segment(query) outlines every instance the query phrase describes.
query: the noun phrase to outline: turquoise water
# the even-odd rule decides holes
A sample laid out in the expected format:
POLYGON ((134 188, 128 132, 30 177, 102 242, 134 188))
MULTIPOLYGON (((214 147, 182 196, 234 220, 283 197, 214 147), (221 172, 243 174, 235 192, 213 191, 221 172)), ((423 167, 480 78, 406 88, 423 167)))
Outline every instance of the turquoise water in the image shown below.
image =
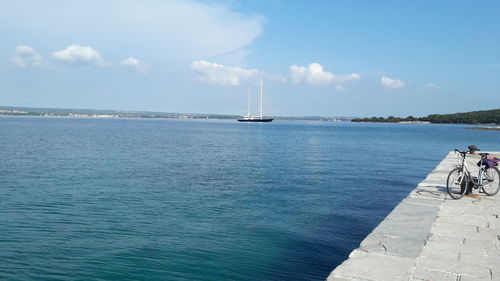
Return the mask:
POLYGON ((463 125, 276 122, 269 124, 243 124, 232 121, 205 121, 145 119, 88 119, 0 117, 0 280, 324 280, 332 269, 346 258, 349 252, 433 169, 449 150, 473 144, 485 150, 500 150, 500 132, 465 130, 463 125))

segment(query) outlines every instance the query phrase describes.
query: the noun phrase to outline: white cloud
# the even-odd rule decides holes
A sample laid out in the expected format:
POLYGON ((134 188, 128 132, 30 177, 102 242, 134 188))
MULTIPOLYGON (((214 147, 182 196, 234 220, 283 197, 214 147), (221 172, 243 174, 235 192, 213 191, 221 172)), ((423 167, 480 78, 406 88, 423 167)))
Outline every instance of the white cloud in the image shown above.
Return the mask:
POLYGON ((249 80, 258 78, 263 76, 265 74, 261 71, 256 69, 244 69, 239 67, 233 66, 228 66, 211 62, 200 60, 201 61, 196 61, 191 64, 191 68, 198 73, 198 80, 217 84, 226 85, 239 85, 241 80, 249 80))
POLYGON ((430 91, 435 90, 449 90, 453 88, 449 86, 445 86, 437 85, 431 82, 427 83, 428 84, 423 85, 423 89, 426 90, 430 91))
POLYGON ((128 58, 123 60, 119 63, 122 65, 134 68, 137 73, 139 73, 144 74, 148 72, 148 66, 143 63, 139 60, 135 58, 131 57, 128 58))
MULTIPOLYGON (((303 82, 314 85, 322 85, 331 83, 335 83, 337 84, 349 81, 359 80, 362 77, 358 74, 354 73, 342 75, 336 75, 330 72, 324 71, 322 66, 318 63, 310 63, 307 67, 294 65, 290 66, 290 75, 293 82, 297 84, 303 82)), ((343 90, 343 87, 336 87, 340 90, 343 90)))
MULTIPOLYGON (((205 1, 177 1, 162 1, 161 7, 156 12, 151 9, 142 12, 162 24, 153 31, 158 32, 158 36, 164 37, 166 42, 166 47, 179 56, 192 55, 199 58, 208 58, 227 54, 235 52, 239 55, 243 54, 237 51, 249 45, 262 33, 264 20, 262 17, 254 14, 246 14, 232 10, 229 6, 222 4, 206 4, 205 1), (175 41, 175 45, 170 43, 175 41)), ((143 15, 137 19, 144 22, 143 15)), ((238 63, 233 61, 225 63, 238 63)), ((126 21, 129 20, 127 15, 126 21)))
POLYGON ((42 66, 42 60, 43 60, 41 56, 36 50, 29 46, 23 45, 17 45, 14 50, 12 60, 15 66, 19 67, 24 68, 32 66, 38 67, 42 66))
POLYGON ((383 76, 380 81, 382 85, 383 86, 387 88, 397 89, 405 86, 405 84, 404 82, 400 80, 394 79, 388 78, 390 77, 383 76))
POLYGON ((135 50, 140 49, 147 50, 149 56, 156 55, 161 58, 194 60, 196 58, 209 58, 234 52, 248 46, 258 37, 262 34, 265 18, 256 13, 241 11, 237 6, 225 1, 213 1, 195 0, 143 1, 110 1, 88 0, 83 2, 79 1, 33 1, 19 0, 0 8, 0 15, 3 24, 19 27, 21 23, 30 23, 30 32, 42 32, 49 30, 53 38, 74 38, 77 33, 80 42, 105 42, 98 48, 103 52, 108 47, 110 42, 118 42, 127 46, 115 50, 119 54, 128 53, 121 49, 135 50), (72 24, 59 24, 70 20, 72 24), (23 13, 13 13, 22 9, 23 13), (31 9, 25 9, 28 4, 31 9))
POLYGON ((435 89, 438 87, 433 83, 430 82, 426 84, 425 83, 424 88, 429 89, 435 89))
POLYGON ((51 55, 52 58, 58 60, 70 63, 94 64, 101 66, 105 66, 107 63, 103 61, 98 51, 88 46, 70 45, 66 49, 53 52, 51 55))

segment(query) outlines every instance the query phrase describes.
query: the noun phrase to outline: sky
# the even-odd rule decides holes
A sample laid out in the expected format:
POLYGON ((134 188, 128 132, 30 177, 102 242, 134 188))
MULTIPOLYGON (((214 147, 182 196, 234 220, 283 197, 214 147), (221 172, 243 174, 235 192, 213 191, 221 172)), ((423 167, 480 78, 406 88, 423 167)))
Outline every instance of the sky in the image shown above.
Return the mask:
POLYGON ((2 2, 0 14, 0 105, 57 108, 81 108, 219 114, 246 114, 249 90, 253 114, 258 112, 259 80, 264 82, 264 114, 276 116, 424 116, 435 113, 449 113, 500 108, 500 1, 490 0, 419 1, 327 0, 306 1, 292 0, 222 0, 218 1, 198 0, 100 0, 75 1, 71 0, 18 0, 2 2))

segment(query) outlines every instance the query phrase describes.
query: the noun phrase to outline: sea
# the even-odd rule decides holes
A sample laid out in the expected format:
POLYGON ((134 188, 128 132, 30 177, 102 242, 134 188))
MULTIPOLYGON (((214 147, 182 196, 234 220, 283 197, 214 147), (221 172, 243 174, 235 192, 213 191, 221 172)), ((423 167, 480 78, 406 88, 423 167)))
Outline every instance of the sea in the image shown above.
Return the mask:
POLYGON ((467 125, 409 124, 385 124, 334 122, 276 121, 266 124, 244 123, 228 120, 132 119, 39 117, 0 117, 0 280, 256 280, 323 280, 384 218, 452 149, 476 145, 482 150, 500 151, 500 131, 467 130, 467 125))

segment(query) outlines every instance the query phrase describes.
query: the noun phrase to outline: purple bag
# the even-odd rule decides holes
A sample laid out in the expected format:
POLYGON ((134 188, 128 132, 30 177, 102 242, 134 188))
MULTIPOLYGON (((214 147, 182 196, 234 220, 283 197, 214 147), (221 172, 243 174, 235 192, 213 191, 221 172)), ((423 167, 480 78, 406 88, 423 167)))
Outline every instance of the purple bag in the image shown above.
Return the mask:
MULTIPOLYGON (((500 161, 500 159, 496 158, 492 158, 494 159, 483 159, 482 161, 482 165, 485 166, 487 167, 485 168, 491 168, 495 166, 497 166, 500 161)), ((477 166, 481 166, 481 162, 480 160, 477 164, 477 166)))

